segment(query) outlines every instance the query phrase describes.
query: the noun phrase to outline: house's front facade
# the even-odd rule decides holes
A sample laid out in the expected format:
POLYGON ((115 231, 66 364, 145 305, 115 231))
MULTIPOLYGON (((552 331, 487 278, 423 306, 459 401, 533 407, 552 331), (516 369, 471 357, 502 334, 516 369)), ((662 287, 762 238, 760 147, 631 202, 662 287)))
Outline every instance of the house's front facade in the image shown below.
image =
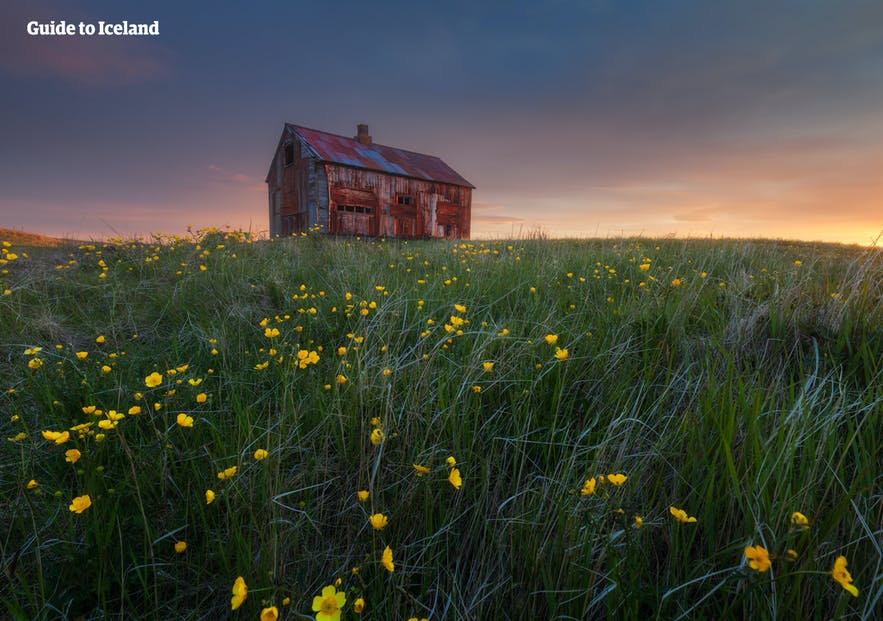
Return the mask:
POLYGON ((466 239, 470 236, 472 185, 439 158, 373 143, 366 125, 359 125, 357 137, 349 138, 286 123, 267 175, 271 237, 288 236, 315 228, 330 234, 414 238, 443 238, 466 239))

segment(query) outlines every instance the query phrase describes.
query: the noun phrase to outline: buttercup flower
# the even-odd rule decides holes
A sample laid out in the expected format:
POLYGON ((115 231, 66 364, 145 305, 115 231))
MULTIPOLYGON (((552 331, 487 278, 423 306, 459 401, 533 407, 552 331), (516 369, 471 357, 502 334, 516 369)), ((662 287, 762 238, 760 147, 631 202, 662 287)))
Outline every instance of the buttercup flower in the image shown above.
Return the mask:
POLYGON ((207 398, 207 397, 206 393, 200 393, 196 395, 195 399, 197 403, 202 403, 206 402, 207 398))
POLYGON ((620 474, 608 474, 607 477, 608 482, 615 486, 621 486, 627 481, 627 476, 623 474, 619 473, 620 474))
POLYGON ((65 452, 65 461, 71 463, 76 463, 76 461, 80 459, 81 455, 80 451, 76 449, 70 449, 65 452))
POLYGON ((145 377, 145 385, 150 388, 158 387, 163 381, 163 376, 156 372, 154 372, 149 375, 145 377))
POLYGON ((545 341, 550 345, 554 345, 556 344, 558 340, 558 336, 554 334, 547 334, 545 337, 545 341))
POLYGON ((597 482, 594 476, 590 479, 585 480, 584 484, 580 492, 584 496, 594 494, 596 489, 597 482))
POLYGON ((91 506, 92 502, 90 497, 88 494, 73 498, 72 502, 69 506, 69 510, 74 513, 80 514, 91 506))
POLYGON ((259 461, 264 459, 268 456, 268 452, 264 449, 260 448, 255 451, 253 456, 255 460, 259 461))
POLYGON ((35 489, 39 485, 37 481, 34 479, 30 479, 26 486, 26 488, 29 490, 35 489))
POLYGON ((268 338, 274 338, 278 336, 279 336, 280 332, 277 328, 266 328, 264 332, 264 336, 268 338))
POLYGON ((353 609, 356 614, 360 614, 364 611, 365 603, 364 598, 360 597, 355 600, 353 605, 353 609))
POLYGON ((749 560, 749 567, 761 573, 766 572, 769 568, 771 564, 770 558, 767 550, 761 546, 757 545, 758 546, 749 546, 744 549, 744 554, 749 560))
POLYGON ((75 354, 77 359, 82 360, 88 357, 89 353, 88 351, 80 351, 75 354))
POLYGON ((183 413, 178 413, 176 421, 179 426, 184 427, 192 428, 194 423, 194 419, 190 416, 183 413))
POLYGON ((346 602, 346 597, 344 592, 337 592, 335 586, 330 585, 323 588, 320 596, 315 596, 312 603, 312 611, 317 612, 316 621, 340 621, 341 611, 346 602))
POLYGON ((559 360, 564 360, 568 358, 569 354, 568 349, 564 348, 560 348, 556 347, 555 358, 559 360))
POLYGON ((450 473, 448 479, 451 485, 455 487, 456 489, 460 489, 462 484, 462 480, 460 472, 458 468, 453 468, 450 473))
POLYGON ((232 590, 233 595, 231 598, 231 610, 237 610, 247 597, 248 589, 243 577, 239 576, 235 581, 232 590))
POLYGON ((673 506, 670 506, 670 513, 674 518, 680 522, 685 523, 693 523, 697 521, 696 517, 688 516, 686 511, 677 508, 673 506))
POLYGON ((205 501, 206 505, 210 505, 215 499, 216 495, 214 491, 208 488, 205 492, 205 501))
POLYGON ((237 466, 232 466, 222 471, 217 473, 217 478, 221 480, 225 480, 231 478, 236 474, 237 470, 237 466))
POLYGON ((263 608, 260 615, 260 621, 277 621, 278 617, 278 610, 276 606, 270 606, 272 607, 263 608))
POLYGON ((369 518, 369 521, 372 527, 376 530, 383 530, 387 526, 388 522, 388 517, 381 513, 372 514, 369 518))
POLYGON ((641 516, 637 515, 634 516, 634 520, 635 528, 637 529, 641 528, 643 524, 643 520, 641 516))
POLYGON ((393 560, 393 554, 391 548, 387 545, 382 554, 381 563, 391 574, 394 570, 395 566, 393 560))
POLYGON ((187 547, 187 543, 184 541, 179 541, 175 543, 174 548, 176 553, 180 554, 186 551, 187 547))
POLYGON ((414 463, 413 467, 416 472, 418 477, 420 477, 430 472, 430 468, 419 464, 414 463))
POLYGON ((802 527, 808 527, 809 523, 808 518, 803 514, 799 512, 792 512, 790 519, 791 524, 802 527))
POLYGON ((841 555, 837 557, 831 572, 833 579, 839 583, 845 590, 855 597, 858 597, 859 590, 852 583, 853 579, 849 571, 846 569, 847 563, 846 557, 841 555))
POLYGON ((493 371, 494 366, 494 362, 490 361, 485 361, 487 362, 483 362, 483 368, 484 372, 489 373, 493 371))
POLYGON ((371 443, 376 446, 381 444, 385 440, 385 435, 383 431, 378 428, 374 428, 371 433, 370 438, 371 443))
POLYGON ((368 500, 369 496, 369 491, 367 490, 360 490, 358 491, 357 492, 357 497, 360 502, 364 502, 368 500))

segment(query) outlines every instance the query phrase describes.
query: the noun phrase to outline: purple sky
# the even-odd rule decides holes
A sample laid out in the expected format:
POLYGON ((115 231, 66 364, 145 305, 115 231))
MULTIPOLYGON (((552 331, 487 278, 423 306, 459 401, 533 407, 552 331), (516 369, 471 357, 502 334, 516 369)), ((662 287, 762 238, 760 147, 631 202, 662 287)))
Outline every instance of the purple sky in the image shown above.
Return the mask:
POLYGON ((558 0, 531 2, 140 3, 11 1, 0 17, 0 226, 48 234, 92 237, 184 231, 185 226, 235 226, 266 232, 268 221, 264 177, 284 120, 349 136, 360 122, 368 123, 376 142, 440 156, 475 185, 473 237, 511 236, 540 229, 554 236, 666 235, 780 237, 871 243, 883 229, 883 2, 689 2, 558 0), (27 22, 50 20, 160 22, 159 37, 30 37, 27 22))

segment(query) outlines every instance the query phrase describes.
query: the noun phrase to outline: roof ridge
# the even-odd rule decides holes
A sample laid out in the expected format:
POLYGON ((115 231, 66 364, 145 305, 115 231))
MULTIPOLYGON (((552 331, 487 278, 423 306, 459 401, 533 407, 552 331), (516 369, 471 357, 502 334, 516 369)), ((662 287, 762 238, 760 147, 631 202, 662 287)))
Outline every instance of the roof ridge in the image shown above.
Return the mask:
POLYGON ((443 161, 440 157, 420 152, 375 142, 372 139, 372 143, 368 145, 361 143, 355 138, 323 130, 308 127, 287 122, 286 125, 296 128, 300 128, 319 133, 325 134, 352 141, 366 147, 377 146, 422 156, 436 159, 443 161))

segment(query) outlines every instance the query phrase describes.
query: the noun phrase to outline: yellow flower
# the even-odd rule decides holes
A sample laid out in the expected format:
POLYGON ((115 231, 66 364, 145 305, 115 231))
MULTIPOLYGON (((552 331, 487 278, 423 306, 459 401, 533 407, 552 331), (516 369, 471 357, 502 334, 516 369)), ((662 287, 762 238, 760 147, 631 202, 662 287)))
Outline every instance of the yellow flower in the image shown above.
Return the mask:
POLYGON ((263 608, 260 615, 260 621, 277 621, 278 617, 278 610, 276 606, 270 606, 272 607, 263 608))
POLYGON ((457 462, 454 456, 450 456, 446 458, 446 462, 449 467, 452 467, 456 466, 457 462))
POLYGON ((217 478, 221 480, 225 480, 231 478, 236 474, 237 470, 237 466, 232 466, 222 471, 217 473, 217 478))
POLYGON ((357 497, 360 502, 364 502, 368 500, 370 494, 368 490, 361 490, 357 491, 357 497))
POLYGON ((28 363, 28 367, 35 370, 40 368, 44 365, 42 359, 36 357, 31 359, 28 363))
POLYGON ((339 621, 341 614, 341 610, 346 602, 345 591, 337 592, 335 586, 330 585, 323 588, 320 596, 315 596, 312 603, 312 610, 317 613, 316 618, 317 621, 339 621))
POLYGON ((458 468, 453 468, 450 473, 448 479, 451 485, 455 487, 456 489, 460 489, 462 484, 462 480, 460 472, 458 468))
POLYGON ((347 382, 348 381, 346 377, 347 376, 341 375, 343 374, 338 374, 336 377, 336 382, 341 385, 347 382))
POLYGON ((550 345, 554 345, 556 344, 558 340, 558 336, 554 334, 547 334, 545 337, 545 341, 550 345))
POLYGON ((19 432, 19 433, 12 437, 6 438, 11 442, 19 442, 27 438, 28 437, 26 433, 24 432, 19 432))
POLYGON ((337 354, 340 356, 344 356, 347 352, 347 348, 343 346, 339 346, 337 350, 337 354))
POLYGON ((476 394, 477 394, 481 393, 482 389, 482 387, 478 385, 474 385, 473 387, 472 385, 472 391, 476 394))
POLYGON ((247 597, 248 589, 243 577, 239 576, 234 582, 232 589, 233 595, 231 599, 231 610, 235 610, 238 609, 247 597))
POLYGON ((32 479, 26 484, 26 488, 30 490, 35 488, 38 487, 38 483, 36 480, 32 479))
POLYGON ((140 406, 135 405, 129 408, 128 413, 130 415, 137 415, 141 414, 141 410, 142 411, 140 406))
POLYGON ((670 506, 670 513, 674 518, 680 522, 685 523, 693 523, 697 521, 696 517, 688 516, 686 511, 677 508, 673 506, 670 506))
POLYGON ((643 263, 639 265, 639 269, 642 271, 647 271, 650 269, 651 265, 650 263, 643 263))
POLYGON ((745 557, 749 559, 749 567, 761 573, 762 573, 768 570, 771 564, 768 552, 766 549, 759 545, 757 546, 749 546, 744 549, 745 557))
POLYGON ((858 597, 859 590, 852 583, 853 579, 849 571, 846 569, 847 563, 846 557, 841 555, 837 557, 831 572, 833 579, 839 583, 842 587, 855 597, 858 597))
POLYGON ((585 480, 584 484, 580 492, 584 496, 595 494, 597 482, 594 476, 590 479, 585 480))
POLYGON ((635 529, 639 529, 641 528, 643 524, 643 520, 641 516, 635 515, 634 518, 635 529))
POLYGON ((101 370, 102 373, 106 374, 111 372, 113 368, 107 365, 103 365, 100 370, 101 370))
POLYGON ((359 596, 354 602, 353 607, 353 611, 357 614, 361 614, 363 611, 365 606, 365 602, 363 598, 359 596))
POLYGON ((677 287, 681 285, 682 283, 682 281, 678 278, 676 278, 671 281, 672 286, 677 287))
POLYGON ((416 472, 418 477, 420 477, 430 472, 430 469, 427 467, 416 463, 412 465, 416 472))
POLYGON ((207 398, 207 397, 206 393, 200 393, 198 394, 197 394, 195 399, 197 403, 202 403, 206 402, 207 398))
POLYGON ((98 335, 100 336, 96 337, 95 342, 100 344, 105 343, 106 340, 104 336, 102 335, 98 335))
POLYGON ((179 541, 175 543, 174 548, 176 553, 180 554, 186 551, 187 547, 187 543, 184 541, 179 541))
POLYGON ((808 527, 809 523, 808 518, 803 514, 799 512, 793 512, 790 518, 791 524, 802 527, 808 527))
POLYGON ((194 423, 194 419, 190 416, 189 416, 184 413, 178 413, 176 421, 179 426, 184 427, 192 428, 194 423))
POLYGON ((555 358, 559 360, 563 360, 568 358, 569 354, 568 349, 565 349, 556 347, 555 358))
POLYGON ((615 486, 621 486, 627 481, 627 476, 623 474, 619 473, 617 474, 607 474, 607 481, 615 486))
POLYGON ((387 526, 388 522, 388 517, 381 513, 376 513, 369 516, 369 521, 372 527, 376 530, 383 530, 387 526))
POLYGON ((792 549, 789 548, 786 552, 786 559, 793 562, 797 560, 798 556, 798 554, 796 550, 792 549))
POLYGON ((458 304, 454 304, 454 309, 459 313, 464 313, 467 311, 467 307, 463 305, 458 304))
POLYGON ((216 495, 214 491, 208 488, 205 492, 205 501, 206 505, 210 505, 215 499, 216 495))
POLYGON ((376 446, 382 444, 385 438, 384 432, 380 428, 376 428, 371 431, 370 439, 371 443, 376 446))
POLYGON ((65 452, 65 461, 71 463, 76 463, 76 461, 80 459, 81 455, 80 451, 76 449, 70 449, 65 452))
POLYGON ((798 267, 802 265, 802 261, 798 260, 795 260, 794 263, 794 265, 798 267))
POLYGON ((279 336, 280 332, 277 328, 266 328, 264 332, 264 336, 268 338, 274 338, 278 336, 279 336))
POLYGON ((382 554, 381 560, 381 564, 391 573, 394 571, 395 567, 393 560, 393 554, 391 548, 387 545, 382 554))
POLYGON ((483 363, 483 368, 484 372, 489 373, 493 371, 494 366, 494 362, 488 361, 484 362, 483 363))
POLYGON ((63 444, 69 440, 70 434, 68 431, 59 432, 51 431, 42 431, 42 436, 48 441, 53 441, 57 445, 63 444))
POLYGON ((69 506, 69 510, 75 513, 80 514, 91 506, 92 502, 90 497, 88 494, 73 498, 72 502, 69 506))
POLYGON ((85 359, 89 355, 89 351, 80 351, 75 354, 77 358, 77 359, 81 360, 85 359))
POLYGON ((150 388, 156 387, 160 385, 163 381, 163 376, 157 372, 153 372, 145 378, 145 385, 150 388))
POLYGON ((268 456, 268 452, 264 449, 260 448, 254 452, 254 459, 259 461, 264 459, 268 456))

